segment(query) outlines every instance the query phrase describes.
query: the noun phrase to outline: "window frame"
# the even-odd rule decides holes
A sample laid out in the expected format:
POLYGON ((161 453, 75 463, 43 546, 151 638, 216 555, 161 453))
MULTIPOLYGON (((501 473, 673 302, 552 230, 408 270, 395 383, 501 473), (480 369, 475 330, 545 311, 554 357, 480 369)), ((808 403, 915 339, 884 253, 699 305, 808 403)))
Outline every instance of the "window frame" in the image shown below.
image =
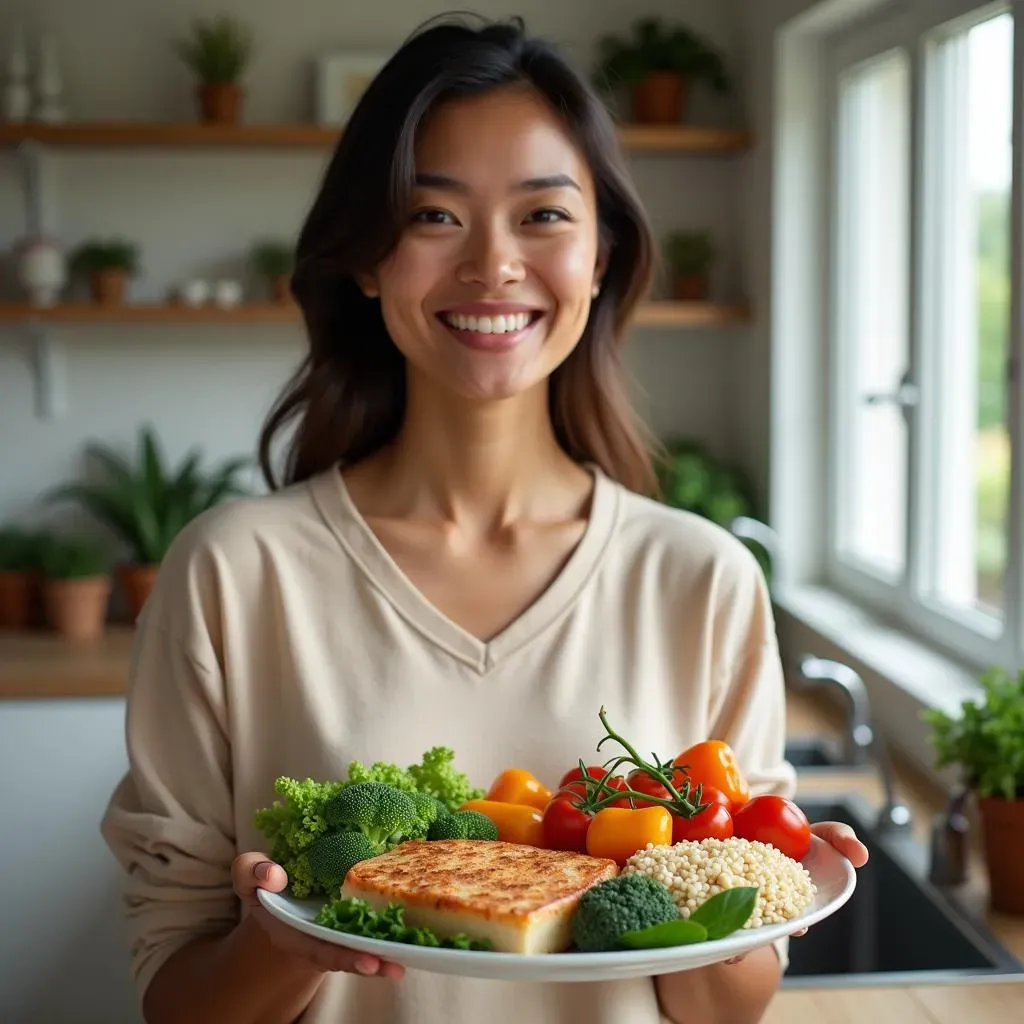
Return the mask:
POLYGON ((823 50, 828 128, 822 158, 827 194, 825 300, 826 447, 829 467, 825 487, 825 545, 824 574, 826 583, 940 649, 982 667, 998 662, 1014 671, 1024 667, 1024 385, 1021 368, 1024 358, 1024 274, 1022 270, 1022 109, 1024 105, 1024 0, 980 3, 976 0, 914 0, 895 9, 890 7, 827 40, 823 50), (926 432, 931 421, 936 354, 924 343, 929 334, 929 286, 934 277, 927 261, 936 176, 927 171, 937 163, 929 158, 941 144, 941 117, 935 115, 935 97, 942 84, 932 58, 934 31, 962 31, 1003 11, 1013 14, 1013 135, 1009 251, 1011 290, 1008 344, 1007 425, 1012 437, 1004 614, 1001 622, 979 611, 944 607, 928 598, 921 590, 928 548, 935 536, 935 524, 927 521, 928 503, 922 499, 933 479, 926 432), (841 183, 841 82, 847 73, 897 49, 905 54, 909 78, 907 313, 909 375, 919 388, 920 402, 907 418, 907 504, 904 525, 905 571, 896 579, 887 579, 848 553, 841 553, 841 445, 850 410, 849 396, 843 388, 843 364, 849 353, 842 347, 839 266, 843 212, 839 202, 841 183))

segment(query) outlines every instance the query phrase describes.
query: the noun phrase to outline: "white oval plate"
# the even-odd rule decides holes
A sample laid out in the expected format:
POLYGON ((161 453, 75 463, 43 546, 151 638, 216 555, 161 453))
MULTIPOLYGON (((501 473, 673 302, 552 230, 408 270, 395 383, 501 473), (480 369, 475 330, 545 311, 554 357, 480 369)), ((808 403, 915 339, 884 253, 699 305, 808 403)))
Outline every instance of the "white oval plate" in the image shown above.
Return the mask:
MULTIPOLYGON (((412 970, 496 980, 547 982, 583 982, 641 977, 695 969, 743 954, 814 924, 836 912, 849 900, 856 886, 856 873, 851 863, 823 840, 812 836, 812 848, 802 862, 817 888, 816 898, 804 914, 783 924, 744 929, 722 939, 678 947, 593 953, 574 952, 538 955, 456 950, 372 939, 333 930, 313 923, 325 899, 300 900, 284 893, 257 892, 261 903, 275 917, 309 936, 401 964, 412 970)), ((814 941, 813 933, 801 941, 814 941)))

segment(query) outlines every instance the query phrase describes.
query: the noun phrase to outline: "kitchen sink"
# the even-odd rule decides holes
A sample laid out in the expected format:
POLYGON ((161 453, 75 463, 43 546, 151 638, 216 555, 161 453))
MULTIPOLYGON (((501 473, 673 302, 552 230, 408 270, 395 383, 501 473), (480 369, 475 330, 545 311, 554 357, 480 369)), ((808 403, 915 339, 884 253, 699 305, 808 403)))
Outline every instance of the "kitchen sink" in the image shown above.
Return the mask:
POLYGON ((873 826, 875 814, 859 796, 853 794, 830 798, 796 799, 811 821, 842 821, 852 826, 870 851, 869 863, 858 871, 858 886, 848 903, 836 913, 813 927, 806 936, 790 940, 791 965, 783 981, 783 987, 925 984, 962 979, 979 980, 1004 980, 1015 975, 1024 981, 1024 967, 981 922, 974 921, 956 905, 954 898, 928 882, 927 853, 909 832, 879 833, 873 826))
POLYGON ((785 758, 797 770, 829 768, 846 768, 855 767, 854 763, 843 749, 841 744, 828 738, 812 736, 788 738, 785 748, 785 758))

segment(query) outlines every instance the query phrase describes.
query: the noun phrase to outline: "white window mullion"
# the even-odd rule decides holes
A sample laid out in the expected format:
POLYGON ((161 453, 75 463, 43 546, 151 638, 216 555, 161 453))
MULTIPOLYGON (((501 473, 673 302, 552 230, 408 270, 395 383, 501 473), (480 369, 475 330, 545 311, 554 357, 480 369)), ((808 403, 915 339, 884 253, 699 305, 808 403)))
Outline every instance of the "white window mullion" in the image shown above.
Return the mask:
POLYGON ((1010 213, 1010 279, 1012 283, 1007 397, 1009 431, 1012 438, 1008 549, 1008 569, 1006 586, 1007 628, 1007 644, 1006 663, 1015 671, 1024 669, 1024 0, 1015 0, 1012 9, 1014 17, 1013 74, 1013 147, 1010 213))

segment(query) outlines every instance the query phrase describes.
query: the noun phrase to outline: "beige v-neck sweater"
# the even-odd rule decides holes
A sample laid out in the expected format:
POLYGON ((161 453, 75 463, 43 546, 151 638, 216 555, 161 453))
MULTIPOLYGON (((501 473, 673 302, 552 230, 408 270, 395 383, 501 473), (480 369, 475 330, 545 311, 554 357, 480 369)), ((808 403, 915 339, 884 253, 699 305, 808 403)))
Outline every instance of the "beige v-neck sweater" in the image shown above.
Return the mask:
MULTIPOLYGON (((768 594, 757 562, 735 538, 707 521, 632 494, 596 470, 591 515, 581 541, 558 578, 527 611, 490 642, 481 642, 430 606, 388 555, 354 506, 337 469, 272 495, 237 501, 206 514, 183 532, 167 557, 140 622, 130 674, 127 723, 130 770, 111 798, 103 824, 105 840, 126 870, 124 911, 132 935, 132 965, 141 991, 172 952, 198 935, 226 930, 239 919, 228 871, 237 852, 266 849, 252 813, 272 800, 276 776, 336 778, 352 759, 413 763, 435 743, 453 747, 461 769, 483 788, 506 766, 525 766, 553 785, 578 758, 594 758, 602 704, 616 729, 644 750, 668 756, 711 736, 733 745, 756 793, 794 791, 794 770, 784 762, 784 690, 768 594)), ((651 979, 556 985, 491 982, 409 972, 401 983, 336 974, 327 978, 302 1021, 311 1024, 652 1024, 661 1020, 651 979)))

